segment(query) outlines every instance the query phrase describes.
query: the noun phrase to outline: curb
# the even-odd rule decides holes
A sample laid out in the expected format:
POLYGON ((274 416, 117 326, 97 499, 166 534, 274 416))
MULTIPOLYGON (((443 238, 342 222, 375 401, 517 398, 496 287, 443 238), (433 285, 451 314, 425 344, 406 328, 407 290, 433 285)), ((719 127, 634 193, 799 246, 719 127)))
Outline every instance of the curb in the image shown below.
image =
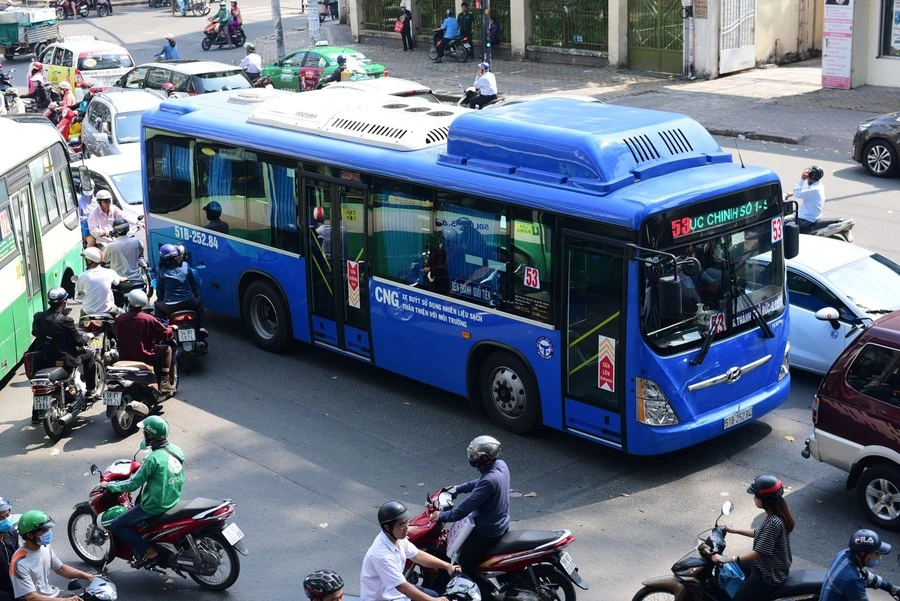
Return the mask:
POLYGON ((712 135, 725 137, 736 138, 742 136, 746 139, 794 145, 800 144, 803 138, 802 136, 797 137, 772 134, 761 132, 741 131, 725 128, 706 127, 707 131, 712 135))

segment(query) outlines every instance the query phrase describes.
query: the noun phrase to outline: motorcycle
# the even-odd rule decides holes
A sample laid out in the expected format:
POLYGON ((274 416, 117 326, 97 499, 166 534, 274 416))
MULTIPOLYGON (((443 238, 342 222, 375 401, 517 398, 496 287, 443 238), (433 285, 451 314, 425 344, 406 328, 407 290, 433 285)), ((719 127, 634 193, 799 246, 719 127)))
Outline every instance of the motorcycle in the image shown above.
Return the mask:
POLYGON ((469 50, 471 50, 471 39, 467 36, 446 40, 441 37, 435 36, 428 50, 428 57, 433 61, 439 59, 437 44, 446 42, 447 46, 444 51, 444 55, 449 56, 458 62, 466 62, 469 57, 469 50))
MULTIPOLYGON (((235 523, 226 524, 235 512, 235 505, 231 499, 218 500, 200 497, 188 501, 181 501, 168 511, 141 524, 138 530, 159 554, 158 559, 142 568, 163 574, 170 569, 185 580, 189 576, 203 588, 220 591, 231 587, 237 579, 240 571, 239 553, 245 556, 250 554, 242 541, 244 534, 235 523)), ((132 547, 107 530, 115 516, 134 505, 130 493, 111 493, 97 485, 89 494, 89 500, 76 505, 67 525, 68 537, 74 551, 84 562, 93 567, 102 567, 117 558, 131 562, 134 558, 132 547)), ((91 466, 91 474, 100 476, 100 482, 128 480, 140 467, 136 454, 132 460, 117 460, 101 472, 96 464, 91 466)))
MULTIPOLYGON (((201 46, 205 52, 215 45, 220 49, 229 42, 223 32, 218 32, 218 21, 211 17, 208 24, 204 29, 204 37, 201 42, 201 46)), ((243 46, 246 41, 246 35, 242 27, 236 27, 234 34, 231 35, 231 43, 236 47, 243 46)))
MULTIPOLYGON (((851 218, 841 217, 842 218, 820 219, 811 226, 807 228, 801 228, 801 233, 804 234, 824 237, 849 242, 853 241, 852 229, 855 225, 855 220, 851 218)), ((790 199, 794 194, 789 193, 785 196, 785 200, 790 199)), ((796 201, 791 201, 796 206, 796 201)))
POLYGON ((9 88, 13 87, 11 79, 15 72, 15 68, 10 69, 9 73, 4 73, 0 68, 0 92, 6 92, 9 88))
MULTIPOLYGON (((574 537, 569 530, 546 531, 520 530, 507 532, 503 537, 487 554, 478 568, 482 577, 494 587, 494 594, 504 598, 515 597, 521 601, 538 601, 542 599, 558 599, 561 592, 566 601, 575 601, 575 586, 588 591, 588 585, 581 577, 575 562, 565 548, 574 542, 574 537)), ((427 510, 409 522, 408 539, 419 548, 443 559, 454 562, 463 543, 474 527, 474 523, 467 518, 449 525, 431 521, 431 511, 452 509, 455 492, 440 488, 427 498, 427 510)), ((408 564, 405 575, 408 582, 436 590, 442 590, 447 577, 445 572, 408 564)))
MULTIPOLYGON (((59 363, 57 366, 38 370, 30 380, 30 384, 33 397, 33 418, 43 421, 46 434, 54 442, 59 441, 70 428, 73 421, 80 413, 91 408, 95 401, 86 395, 86 388, 81 372, 81 368, 74 370, 70 375, 59 363)), ((98 389, 100 385, 100 377, 98 373, 98 389)), ((98 372, 102 369, 98 362, 98 372)))
POLYGON ((8 114, 21 114, 25 112, 25 102, 19 98, 17 89, 13 87, 9 87, 3 94, 5 107, 8 114))
MULTIPOLYGON (((724 526, 718 526, 719 519, 732 513, 734 505, 729 501, 723 504, 721 512, 712 529, 700 533, 697 538, 698 546, 671 567, 672 574, 649 579, 642 583, 643 587, 635 595, 631 601, 642 601, 649 598, 670 597, 684 601, 730 601, 731 597, 719 583, 718 574, 721 568, 711 560, 711 555, 724 553, 726 546, 724 526)), ((774 601, 784 599, 795 601, 812 601, 818 599, 826 574, 825 570, 791 569, 787 579, 775 592, 776 596, 756 601, 774 601)))
POLYGON ((69 19, 72 13, 72 3, 75 2, 75 9, 80 17, 87 17, 91 8, 87 0, 60 0, 56 6, 56 14, 58 20, 69 19))
POLYGON ((197 312, 190 310, 184 310, 170 313, 164 323, 176 329, 176 339, 177 343, 176 356, 178 367, 186 372, 190 371, 198 357, 208 353, 208 343, 205 336, 200 331, 196 324, 197 320, 197 312))
MULTIPOLYGON (((463 107, 470 108, 471 103, 478 94, 477 90, 474 86, 470 86, 466 88, 465 87, 463 95, 457 103, 458 106, 463 107)), ((486 104, 482 108, 495 104, 504 99, 499 96, 486 104)), ((458 84, 460 88, 464 87, 460 84, 458 84)))
POLYGON ((71 580, 68 586, 68 590, 74 593, 84 601, 109 601, 117 599, 117 587, 108 579, 105 573, 101 576, 95 576, 93 580, 89 582, 87 580, 77 579, 71 580))

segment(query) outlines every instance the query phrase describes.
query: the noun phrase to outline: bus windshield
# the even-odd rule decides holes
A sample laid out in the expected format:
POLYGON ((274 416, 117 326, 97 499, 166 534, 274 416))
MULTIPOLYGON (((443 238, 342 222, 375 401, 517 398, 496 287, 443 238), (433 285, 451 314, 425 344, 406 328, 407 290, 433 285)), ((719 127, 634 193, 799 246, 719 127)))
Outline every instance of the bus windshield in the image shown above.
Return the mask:
POLYGON ((725 337, 756 326, 753 308, 768 322, 784 310, 784 268, 781 252, 771 252, 778 243, 772 243, 770 220, 742 230, 696 241, 667 251, 677 257, 677 278, 680 283, 683 310, 680 316, 667 318, 661 316, 657 283, 660 277, 673 275, 671 263, 663 267, 643 268, 642 330, 647 340, 661 353, 680 351, 688 345, 699 343, 707 327, 718 337, 725 337))

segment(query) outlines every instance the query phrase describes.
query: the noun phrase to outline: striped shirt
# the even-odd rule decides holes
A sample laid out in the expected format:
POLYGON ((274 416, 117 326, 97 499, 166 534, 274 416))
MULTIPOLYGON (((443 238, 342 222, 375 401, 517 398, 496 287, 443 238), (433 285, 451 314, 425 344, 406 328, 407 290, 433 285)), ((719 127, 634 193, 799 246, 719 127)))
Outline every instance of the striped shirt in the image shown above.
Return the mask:
POLYGON ((775 586, 781 585, 787 578, 792 561, 789 534, 781 518, 772 514, 768 514, 763 522, 754 532, 753 550, 760 554, 759 558, 753 561, 753 568, 759 570, 764 581, 768 584, 775 586))

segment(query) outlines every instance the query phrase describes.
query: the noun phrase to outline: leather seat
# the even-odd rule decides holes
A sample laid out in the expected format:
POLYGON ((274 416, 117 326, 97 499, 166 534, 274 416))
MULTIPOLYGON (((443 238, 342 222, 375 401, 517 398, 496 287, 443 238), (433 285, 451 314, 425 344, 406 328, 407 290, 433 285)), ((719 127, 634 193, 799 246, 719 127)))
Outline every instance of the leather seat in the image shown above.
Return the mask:
POLYGON ((790 571, 787 579, 776 591, 770 598, 774 599, 778 599, 820 592, 826 576, 826 571, 822 570, 799 569, 790 571))
POLYGON ((48 379, 53 382, 68 380, 69 376, 68 372, 64 369, 60 367, 53 367, 42 369, 36 372, 33 379, 48 379))
POLYGON ((169 522, 192 517, 197 514, 221 505, 224 501, 220 499, 212 499, 199 497, 189 501, 184 501, 180 502, 166 512, 146 522, 152 526, 164 522, 169 522))
POLYGON ((508 531, 499 542, 494 545, 485 555, 489 555, 511 553, 532 549, 543 544, 551 542, 559 538, 563 533, 558 531, 518 530, 516 531, 508 531))
POLYGON ((128 370, 132 369, 153 371, 154 369, 152 366, 140 361, 126 361, 122 360, 117 362, 110 367, 113 369, 118 368, 122 368, 128 370))

